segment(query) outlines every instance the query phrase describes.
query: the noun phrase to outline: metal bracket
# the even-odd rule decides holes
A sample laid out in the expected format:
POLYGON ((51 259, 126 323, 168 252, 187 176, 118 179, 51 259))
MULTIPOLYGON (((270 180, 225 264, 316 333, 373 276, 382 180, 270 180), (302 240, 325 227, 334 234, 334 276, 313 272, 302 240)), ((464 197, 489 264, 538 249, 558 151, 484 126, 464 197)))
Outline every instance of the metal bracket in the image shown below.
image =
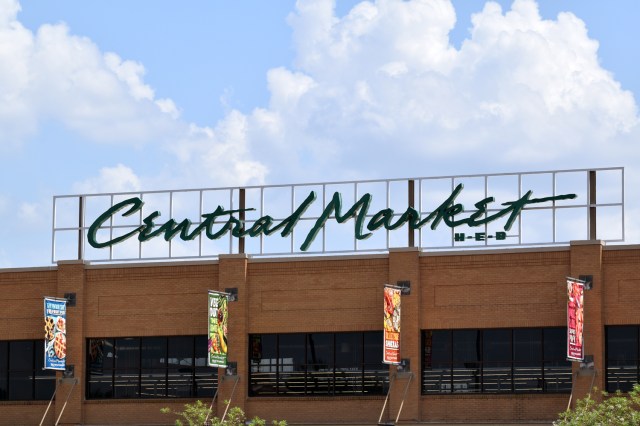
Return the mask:
POLYGON ((75 292, 73 293, 64 293, 64 299, 66 299, 67 303, 67 307, 75 307, 76 305, 76 294, 75 292))
POLYGON ((410 295, 411 293, 411 282, 407 280, 405 281, 397 281, 397 286, 401 288, 401 294, 404 295, 410 295))
POLYGON ((585 290, 589 290, 593 289, 593 275, 580 275, 579 278, 582 281, 584 281, 584 288, 585 290))
POLYGON ((229 302, 234 302, 238 301, 238 288, 225 288, 225 293, 227 293, 229 302))
POLYGON ((237 362, 227 362, 227 365, 225 369, 225 376, 237 376, 237 362))
POLYGON ((410 359, 408 358, 402 358, 400 364, 397 365, 397 372, 400 374, 404 373, 408 373, 411 371, 410 364, 410 359))
POLYGON ((74 378, 74 365, 72 364, 68 364, 65 366, 65 370, 62 373, 62 378, 65 379, 70 379, 74 378))

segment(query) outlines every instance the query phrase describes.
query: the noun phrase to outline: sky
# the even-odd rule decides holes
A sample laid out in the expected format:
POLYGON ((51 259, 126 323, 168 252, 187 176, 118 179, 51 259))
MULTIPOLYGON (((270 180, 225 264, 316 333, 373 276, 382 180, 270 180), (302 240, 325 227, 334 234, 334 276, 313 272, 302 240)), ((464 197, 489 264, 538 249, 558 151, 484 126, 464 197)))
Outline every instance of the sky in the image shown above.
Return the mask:
POLYGON ((524 0, 489 2, 478 0, 395 0, 361 1, 299 0, 220 2, 197 0, 180 3, 163 0, 59 0, 55 2, 0 0, 0 224, 0 268, 51 265, 52 199, 53 195, 369 179, 625 166, 626 243, 640 243, 640 228, 635 222, 640 212, 640 147, 640 92, 639 1, 621 0, 611 3, 588 0, 524 0))

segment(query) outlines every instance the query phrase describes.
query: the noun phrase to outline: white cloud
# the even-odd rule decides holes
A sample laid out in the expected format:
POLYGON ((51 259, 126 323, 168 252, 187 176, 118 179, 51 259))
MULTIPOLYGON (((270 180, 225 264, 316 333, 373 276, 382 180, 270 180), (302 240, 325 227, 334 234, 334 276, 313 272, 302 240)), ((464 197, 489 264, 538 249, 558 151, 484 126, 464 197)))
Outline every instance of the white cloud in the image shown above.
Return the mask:
MULTIPOLYGON (((265 73, 270 102, 246 113, 231 109, 221 120, 208 126, 183 121, 178 107, 170 98, 156 99, 153 88, 144 80, 144 65, 101 50, 91 39, 74 35, 65 24, 43 25, 34 34, 16 20, 20 5, 13 0, 0 0, 0 149, 15 148, 32 140, 42 123, 51 119, 81 136, 86 143, 113 144, 126 155, 136 150, 146 163, 108 159, 96 176, 75 178, 77 193, 133 191, 172 187, 223 186, 289 182, 461 174, 465 173, 607 166, 637 167, 640 157, 636 144, 640 134, 637 102, 598 61, 598 41, 591 39, 584 21, 569 12, 550 20, 542 19, 534 0, 516 0, 507 12, 491 1, 473 17, 470 37, 457 50, 448 40, 457 18, 450 0, 382 0, 361 2, 342 18, 335 15, 333 0, 299 0, 288 21, 292 28, 296 56, 293 67, 279 66, 265 73)), ((627 184, 640 185, 640 173, 627 172, 627 184)), ((32 205, 23 203, 25 217, 35 213, 32 205)), ((640 230, 627 228, 637 241, 640 230)))
POLYGON ((140 180, 136 175, 132 169, 122 164, 119 164, 114 167, 105 167, 100 170, 98 177, 90 178, 74 185, 74 191, 83 194, 100 193, 123 192, 133 192, 142 190, 140 180))
POLYGON ((632 94, 624 89, 598 61, 598 42, 590 39, 584 22, 571 13, 562 13, 554 20, 542 19, 534 0, 516 0, 510 11, 503 12, 498 4, 490 2, 473 17, 471 34, 458 51, 449 43, 449 34, 456 22, 455 10, 449 0, 381 0, 357 4, 347 15, 339 19, 333 11, 334 1, 300 1, 288 20, 293 29, 296 54, 295 69, 275 68, 267 73, 271 100, 267 109, 257 109, 247 116, 250 152, 260 152, 259 159, 272 152, 271 163, 284 159, 286 167, 271 166, 272 178, 280 181, 322 178, 326 180, 348 176, 388 177, 390 172, 404 176, 475 171, 564 168, 602 165, 603 158, 611 158, 616 166, 627 162, 629 155, 613 156, 608 144, 622 144, 626 134, 638 131, 638 110, 632 94), (456 170, 455 164, 465 164, 467 170, 456 170), (484 159, 474 165, 472 158, 484 159))
POLYGON ((170 149, 179 161, 174 167, 180 170, 180 174, 172 176, 173 185, 187 187, 202 186, 206 187, 257 184, 263 184, 268 171, 266 166, 260 161, 254 160, 248 144, 248 118, 237 111, 232 111, 212 129, 191 125, 183 137, 174 145, 170 149))
MULTIPOLYGON (((253 158, 245 146, 235 146, 244 142, 235 135, 202 138, 209 130, 181 120, 179 110, 170 98, 156 99, 154 91, 144 80, 145 69, 141 63, 122 59, 116 53, 104 52, 90 39, 72 34, 66 24, 43 25, 34 33, 24 27, 16 18, 21 6, 15 1, 4 0, 0 15, 0 149, 15 149, 34 139, 43 123, 54 122, 70 130, 89 143, 111 144, 123 149, 151 150, 155 157, 164 155, 163 169, 144 179, 145 185, 167 186, 171 180, 157 176, 170 168, 172 179, 183 183, 195 175, 192 164, 176 162, 170 157, 177 144, 197 149, 186 156, 197 159, 210 170, 202 176, 222 180, 226 184, 244 184, 263 181, 267 170, 263 164, 253 158)), ((78 184, 78 188, 99 189, 110 192, 132 187, 135 181, 105 176, 106 167, 98 177, 90 178, 78 184), (113 187, 103 186, 108 182, 114 183, 113 187)), ((206 183, 209 186, 221 184, 213 180, 206 183)), ((229 121, 233 129, 233 119, 229 118, 222 121, 229 121)))

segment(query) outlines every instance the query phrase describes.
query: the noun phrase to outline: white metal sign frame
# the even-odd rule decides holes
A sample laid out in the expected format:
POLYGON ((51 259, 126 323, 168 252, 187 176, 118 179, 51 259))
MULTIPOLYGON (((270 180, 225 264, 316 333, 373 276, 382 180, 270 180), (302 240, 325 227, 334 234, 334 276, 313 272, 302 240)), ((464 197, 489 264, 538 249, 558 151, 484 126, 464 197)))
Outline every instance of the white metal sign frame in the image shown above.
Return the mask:
MULTIPOLYGON (((609 237, 597 238, 607 242, 624 242, 624 167, 601 168, 412 178, 237 187, 53 196, 52 262, 77 258, 93 262, 155 261, 173 259, 215 258, 219 255, 244 252, 253 256, 286 256, 312 254, 335 254, 383 252, 395 247, 415 246, 425 250, 446 250, 558 245, 568 244, 571 240, 594 239, 603 232, 595 227, 596 213, 607 210, 615 212, 607 225, 609 237), (496 230, 489 222, 472 229, 447 228, 441 224, 437 235, 428 225, 410 232, 408 225, 394 231, 379 229, 374 243, 340 235, 333 240, 327 228, 336 216, 332 214, 310 249, 301 251, 298 244, 306 229, 317 221, 323 209, 337 191, 348 200, 344 203, 347 209, 364 194, 372 191, 378 207, 367 213, 366 217, 369 221, 380 208, 394 208, 394 217, 399 217, 411 203, 422 218, 433 212, 432 194, 436 192, 443 200, 458 183, 472 182, 475 186, 470 193, 475 197, 470 204, 494 196, 494 191, 512 194, 511 201, 521 198, 530 188, 522 186, 524 180, 547 182, 534 190, 533 197, 556 197, 560 181, 570 184, 565 192, 578 193, 575 202, 550 202, 525 206, 521 215, 532 214, 537 227, 534 233, 543 228, 543 238, 527 238, 527 231, 534 228, 520 216, 506 238, 498 241, 492 234, 496 230), (259 218, 287 204, 287 209, 279 216, 273 215, 274 222, 283 221, 311 190, 317 193, 316 208, 300 217, 299 223, 288 237, 278 235, 234 238, 229 231, 212 247, 207 246, 209 240, 201 234, 189 242, 169 240, 160 250, 145 250, 145 242, 137 241, 137 248, 126 250, 119 254, 116 246, 96 250, 87 243, 87 231, 96 218, 96 205, 111 207, 126 198, 137 197, 144 202, 155 197, 168 197, 168 211, 162 213, 163 221, 174 217, 177 201, 181 196, 196 197, 199 204, 188 217, 194 227, 202 223, 202 215, 212 211, 211 199, 226 200, 225 208, 231 210, 242 208, 246 192, 256 204, 247 203, 247 208, 254 209, 244 221, 247 230, 259 218), (600 203, 596 194, 596 176, 607 176, 606 187, 599 192, 614 192, 613 196, 600 203), (578 215, 580 219, 559 225, 562 212, 578 215), (573 228, 583 222, 570 236, 560 232, 561 226, 573 228), (270 204, 265 198, 275 191, 281 198, 270 204), (274 250, 265 243, 280 239, 274 250), (185 244, 194 245, 198 248, 183 249, 185 244), (399 233, 406 237, 393 239, 393 235, 399 233), (76 213, 70 215, 69 204, 76 213), (536 214, 546 218, 535 220, 536 214), (247 250, 241 240, 247 240, 247 250)), ((132 220, 120 222, 111 218, 99 229, 110 238, 140 226, 148 211, 141 209, 132 220)), ((500 211, 504 205, 501 199, 488 206, 484 216, 500 211)), ((460 216, 472 214, 478 209, 468 207, 468 199, 460 216)), ((352 219, 339 226, 349 229, 352 219)))

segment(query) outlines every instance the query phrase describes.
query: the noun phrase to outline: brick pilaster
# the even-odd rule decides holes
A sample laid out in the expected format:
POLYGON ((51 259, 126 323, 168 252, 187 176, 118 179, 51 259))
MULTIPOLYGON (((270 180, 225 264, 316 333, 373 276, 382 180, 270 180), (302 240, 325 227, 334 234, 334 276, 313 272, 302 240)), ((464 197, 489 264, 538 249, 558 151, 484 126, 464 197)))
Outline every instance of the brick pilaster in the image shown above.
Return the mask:
POLYGON ((55 420, 62 414, 59 424, 82 424, 84 420, 84 407, 83 403, 85 388, 85 354, 84 327, 85 323, 84 312, 85 288, 86 281, 85 266, 83 261, 58 261, 57 288, 56 297, 63 298, 66 293, 76 293, 76 307, 67 305, 67 314, 66 327, 67 348, 66 365, 74 365, 74 378, 61 381, 62 373, 57 373, 58 387, 55 400, 55 420), (68 396, 68 401, 65 408, 64 405, 68 396), (73 379, 78 380, 74 386, 73 379))
POLYGON ((223 415, 226 405, 225 401, 231 400, 231 408, 236 406, 246 411, 245 403, 248 393, 248 320, 249 291, 247 278, 248 258, 246 254, 236 254, 232 255, 221 255, 219 259, 219 290, 223 291, 227 288, 238 288, 238 300, 229 304, 228 355, 228 362, 237 362, 238 382, 233 392, 237 377, 225 376, 225 369, 219 369, 219 391, 217 401, 217 411, 219 418, 223 415))
MULTIPOLYGON (((410 369, 413 374, 403 404, 399 422, 420 421, 420 361, 421 357, 420 344, 420 311, 421 307, 420 298, 420 283, 419 250, 415 248, 404 248, 402 249, 391 249, 389 255, 389 284, 395 285, 400 281, 409 281, 411 285, 411 295, 403 295, 401 301, 401 358, 410 360, 410 369)), ((395 420, 399 410, 409 378, 407 373, 398 374, 392 386, 390 398, 390 420, 395 420)), ((393 375, 397 370, 393 366, 389 371, 393 375)))
MULTIPOLYGON (((572 406, 575 406, 575 402, 589 393, 592 385, 600 390, 604 389, 604 350, 605 346, 604 337, 604 288, 602 259, 603 243, 598 240, 592 241, 575 241, 571 243, 571 276, 576 279, 581 275, 593 275, 593 289, 584 291, 584 341, 585 355, 594 355, 594 371, 580 370, 580 362, 575 362, 573 366, 574 378, 572 406)), ((592 393, 592 397, 599 398, 600 392, 592 393)))

